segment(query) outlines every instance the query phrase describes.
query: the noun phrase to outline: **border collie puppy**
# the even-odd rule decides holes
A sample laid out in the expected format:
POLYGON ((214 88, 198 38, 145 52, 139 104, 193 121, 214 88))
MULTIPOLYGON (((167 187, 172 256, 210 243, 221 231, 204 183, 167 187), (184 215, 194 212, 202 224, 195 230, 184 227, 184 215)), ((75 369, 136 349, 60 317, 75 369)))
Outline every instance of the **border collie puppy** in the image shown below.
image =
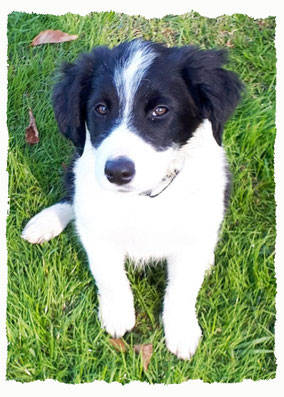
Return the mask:
POLYGON ((42 243, 60 234, 69 222, 74 219, 77 233, 86 251, 91 271, 95 279, 99 295, 99 314, 102 325, 111 336, 119 338, 135 326, 135 314, 133 296, 124 266, 126 256, 140 263, 154 259, 166 259, 168 279, 162 314, 166 344, 169 350, 180 358, 188 359, 194 354, 202 334, 196 315, 195 303, 206 270, 214 261, 214 252, 228 197, 230 179, 224 150, 221 143, 224 124, 238 104, 243 86, 234 73, 222 68, 227 59, 223 50, 201 50, 192 46, 168 48, 160 44, 139 39, 121 44, 114 48, 98 47, 83 55, 74 63, 64 65, 61 78, 54 88, 53 106, 60 131, 73 142, 77 152, 67 174, 67 194, 63 200, 43 210, 29 221, 21 236, 31 243, 42 243))

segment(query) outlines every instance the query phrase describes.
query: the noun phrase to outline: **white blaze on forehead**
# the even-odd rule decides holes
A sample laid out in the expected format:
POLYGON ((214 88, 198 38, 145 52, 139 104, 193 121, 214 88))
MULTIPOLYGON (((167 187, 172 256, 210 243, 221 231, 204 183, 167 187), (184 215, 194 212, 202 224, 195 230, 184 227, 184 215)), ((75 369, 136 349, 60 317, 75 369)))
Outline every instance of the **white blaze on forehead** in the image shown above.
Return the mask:
POLYGON ((123 118, 123 122, 127 120, 132 107, 135 94, 140 83, 147 70, 152 63, 156 55, 152 50, 149 44, 146 44, 139 41, 134 41, 128 49, 126 61, 117 67, 114 74, 114 79, 121 102, 124 106, 122 114, 123 118))

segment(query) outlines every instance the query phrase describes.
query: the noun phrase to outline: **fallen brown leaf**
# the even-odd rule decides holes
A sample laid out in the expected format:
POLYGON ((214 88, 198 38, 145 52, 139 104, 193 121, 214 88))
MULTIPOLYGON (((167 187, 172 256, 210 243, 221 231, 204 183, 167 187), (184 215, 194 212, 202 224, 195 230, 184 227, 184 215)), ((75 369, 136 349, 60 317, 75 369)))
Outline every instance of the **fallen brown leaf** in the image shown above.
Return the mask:
POLYGON ((258 22, 258 26, 261 28, 266 27, 267 24, 265 20, 260 19, 258 22))
POLYGON ((144 371, 147 371, 151 358, 153 350, 152 344, 143 344, 139 345, 134 345, 134 351, 137 353, 141 353, 144 371))
POLYGON ((30 108, 29 111, 29 115, 30 123, 26 130, 25 134, 26 142, 32 145, 33 144, 35 144, 39 142, 39 135, 36 124, 35 119, 31 110, 30 108))
POLYGON ((125 352, 126 350, 126 346, 123 340, 121 339, 111 338, 110 340, 110 344, 116 349, 114 350, 125 352))
POLYGON ((234 44, 230 38, 225 44, 226 47, 233 48, 234 46, 234 44))
POLYGON ((70 35, 67 33, 63 32, 59 30, 47 30, 40 32, 32 41, 31 45, 34 46, 50 43, 60 43, 74 40, 78 38, 78 35, 70 35))

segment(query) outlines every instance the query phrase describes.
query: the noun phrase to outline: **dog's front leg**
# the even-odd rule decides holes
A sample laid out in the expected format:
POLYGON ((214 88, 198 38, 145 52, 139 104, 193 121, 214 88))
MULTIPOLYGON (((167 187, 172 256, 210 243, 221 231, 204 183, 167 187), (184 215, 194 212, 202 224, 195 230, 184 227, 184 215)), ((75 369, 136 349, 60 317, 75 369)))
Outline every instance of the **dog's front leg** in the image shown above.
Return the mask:
POLYGON ((163 320, 166 343, 168 349, 180 358, 185 359, 190 359, 195 352, 202 334, 197 318, 195 309, 196 299, 204 277, 205 270, 208 266, 208 257, 212 257, 212 253, 205 258, 204 252, 196 247, 192 247, 192 249, 187 249, 167 258, 168 260, 168 283, 164 299, 163 320))
POLYGON ((102 326, 112 336, 116 338, 122 337, 126 332, 131 330, 135 324, 135 315, 133 295, 130 286, 124 267, 124 253, 108 242, 91 240, 88 234, 85 239, 80 232, 82 242, 86 250, 88 257, 90 269, 94 277, 98 289, 99 299, 99 315, 102 326))

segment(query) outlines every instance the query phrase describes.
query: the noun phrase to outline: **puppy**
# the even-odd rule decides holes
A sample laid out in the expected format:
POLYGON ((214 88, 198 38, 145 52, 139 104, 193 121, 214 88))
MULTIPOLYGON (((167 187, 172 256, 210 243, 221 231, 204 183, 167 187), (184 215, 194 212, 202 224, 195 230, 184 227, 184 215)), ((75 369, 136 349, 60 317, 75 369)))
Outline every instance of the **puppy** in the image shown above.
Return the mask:
POLYGON ((138 39, 121 44, 114 48, 98 47, 88 54, 84 54, 75 63, 63 65, 61 80, 56 84, 53 95, 53 106, 60 131, 73 142, 77 152, 67 174, 67 193, 62 201, 43 210, 29 221, 21 236, 31 243, 42 243, 60 234, 69 222, 74 219, 77 233, 86 251, 91 271, 95 279, 99 295, 99 314, 102 326, 113 337, 120 338, 135 326, 135 313, 131 288, 124 267, 125 256, 140 262, 162 259, 167 259, 167 282, 162 317, 167 348, 181 359, 189 359, 194 354, 202 334, 196 315, 195 306, 197 295, 203 280, 205 270, 214 263, 214 252, 228 199, 230 178, 225 153, 221 144, 224 125, 239 102, 243 86, 236 75, 222 67, 226 60, 226 52, 218 50, 201 50, 192 46, 168 48, 162 45, 138 39))

